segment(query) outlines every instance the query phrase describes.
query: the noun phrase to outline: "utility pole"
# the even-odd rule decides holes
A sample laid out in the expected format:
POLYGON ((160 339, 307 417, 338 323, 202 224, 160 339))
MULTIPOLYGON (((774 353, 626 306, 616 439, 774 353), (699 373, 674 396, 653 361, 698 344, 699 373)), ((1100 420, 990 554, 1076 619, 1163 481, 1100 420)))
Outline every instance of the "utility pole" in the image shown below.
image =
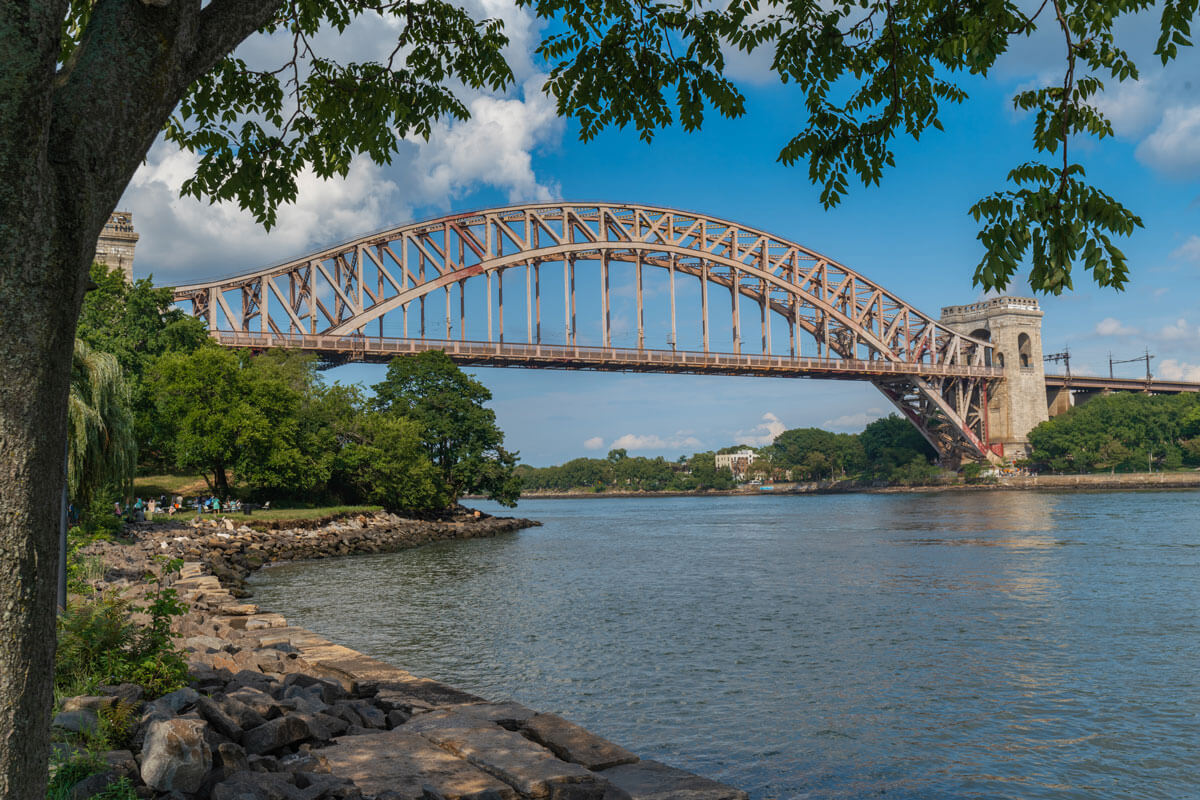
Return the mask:
POLYGON ((1118 360, 1113 358, 1111 352, 1108 357, 1109 363, 1110 375, 1110 379, 1114 378, 1113 369, 1114 364, 1130 363, 1144 361, 1146 369, 1146 374, 1145 378, 1147 382, 1152 381, 1152 375, 1150 362, 1155 356, 1149 353, 1147 347, 1144 354, 1135 358, 1118 360))
MULTIPOLYGON (((1049 362, 1064 362, 1066 378, 1071 376, 1070 367, 1070 356, 1069 347, 1065 347, 1063 352, 1043 355, 1044 361, 1049 362)), ((1110 371, 1111 373, 1111 364, 1110 371)))

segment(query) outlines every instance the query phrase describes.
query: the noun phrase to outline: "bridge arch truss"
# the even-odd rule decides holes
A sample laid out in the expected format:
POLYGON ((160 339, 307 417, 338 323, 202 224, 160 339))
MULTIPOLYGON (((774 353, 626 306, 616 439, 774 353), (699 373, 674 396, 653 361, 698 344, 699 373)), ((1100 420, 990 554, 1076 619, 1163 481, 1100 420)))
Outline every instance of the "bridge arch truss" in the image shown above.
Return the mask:
POLYGON ((986 410, 989 385, 1003 373, 992 365, 992 345, 949 329, 872 280, 806 247, 753 228, 706 215, 647 205, 558 203, 522 205, 452 215, 382 231, 293 260, 237 276, 176 287, 175 298, 205 320, 217 341, 237 347, 294 347, 316 351, 331 360, 383 360, 400 353, 439 348, 464 364, 870 379, 945 457, 989 457, 986 410), (647 309, 665 334, 666 347, 648 347, 647 309), (614 324, 614 304, 628 299, 634 321, 625 330, 614 324), (662 291, 649 303, 644 286, 650 272, 658 273, 662 291), (746 347, 746 317, 756 311, 758 332, 746 347), (613 291, 610 280, 619 266, 632 285, 613 291), (593 323, 588 334, 580 323, 582 305, 593 323), (508 328, 504 318, 506 286, 510 294, 508 328), (525 313, 514 321, 514 305, 525 313), (626 347, 616 340, 626 332, 626 347))

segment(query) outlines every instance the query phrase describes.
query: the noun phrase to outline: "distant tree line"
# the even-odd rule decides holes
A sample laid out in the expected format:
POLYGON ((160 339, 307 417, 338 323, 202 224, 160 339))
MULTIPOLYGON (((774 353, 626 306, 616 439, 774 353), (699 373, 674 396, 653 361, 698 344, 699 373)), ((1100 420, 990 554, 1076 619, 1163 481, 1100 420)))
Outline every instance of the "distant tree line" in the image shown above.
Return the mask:
POLYGON ((1036 468, 1057 472, 1083 473, 1092 472, 1143 472, 1149 470, 1174 470, 1200 466, 1200 394, 1157 395, 1123 392, 1096 397, 1038 425, 1030 434, 1031 450, 1030 462, 1036 468))
POLYGON ((736 485, 729 469, 716 469, 714 452, 699 453, 671 463, 662 457, 648 458, 628 455, 626 449, 614 449, 604 458, 578 458, 559 465, 540 468, 520 464, 515 471, 526 490, 570 491, 574 490, 609 491, 684 491, 729 489, 736 485))
POLYGON ((522 465, 516 469, 527 490, 567 491, 578 490, 605 491, 680 491, 731 488, 737 484, 729 468, 716 469, 715 456, 751 448, 757 454, 745 477, 750 479, 771 480, 810 480, 849 479, 914 485, 934 481, 942 471, 932 463, 937 453, 911 424, 895 415, 871 422, 861 434, 835 433, 816 428, 801 428, 784 431, 769 445, 756 449, 744 444, 682 457, 673 463, 662 458, 630 457, 624 449, 611 451, 606 458, 578 458, 560 465, 538 468, 522 465))
POLYGON ((465 493, 483 494, 510 506, 521 489, 514 472, 517 454, 506 450, 493 412, 483 405, 492 397, 484 385, 461 371, 444 353, 432 352, 395 359, 369 397, 358 385, 327 384, 313 356, 283 351, 255 354, 222 349, 210 340, 202 323, 172 307, 172 291, 154 288, 146 279, 128 285, 119 272, 97 265, 92 272, 96 287, 86 297, 79 327, 72 404, 78 391, 80 411, 72 410, 72 464, 82 479, 72 483, 73 497, 85 506, 128 486, 136 463, 144 471, 171 469, 200 472, 217 495, 383 505, 395 509, 433 511, 452 505, 465 493))

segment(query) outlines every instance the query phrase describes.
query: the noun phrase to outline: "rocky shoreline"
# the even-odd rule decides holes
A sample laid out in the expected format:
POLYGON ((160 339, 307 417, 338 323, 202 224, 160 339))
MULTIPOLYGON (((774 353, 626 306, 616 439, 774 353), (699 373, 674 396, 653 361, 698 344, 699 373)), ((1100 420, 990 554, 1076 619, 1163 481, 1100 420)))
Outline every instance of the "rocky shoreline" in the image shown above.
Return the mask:
POLYGON ((132 750, 105 753, 108 770, 83 781, 71 795, 86 798, 124 776, 134 782, 139 797, 167 800, 669 800, 746 800, 746 793, 636 755, 553 714, 540 713, 512 702, 492 702, 442 683, 418 677, 289 624, 284 617, 244 602, 248 574, 272 562, 394 551, 439 540, 489 537, 539 524, 533 521, 463 514, 451 520, 428 522, 381 513, 337 520, 317 528, 258 531, 225 520, 132 526, 133 544, 97 543, 82 551, 103 563, 102 587, 121 589, 134 598, 146 592, 145 573, 161 574, 166 559, 185 561, 177 576, 162 576, 191 607, 175 624, 192 673, 190 686, 143 704, 136 686, 105 687, 100 696, 69 698, 53 722, 62 731, 81 731, 98 722, 97 710, 124 702, 138 710, 132 750))

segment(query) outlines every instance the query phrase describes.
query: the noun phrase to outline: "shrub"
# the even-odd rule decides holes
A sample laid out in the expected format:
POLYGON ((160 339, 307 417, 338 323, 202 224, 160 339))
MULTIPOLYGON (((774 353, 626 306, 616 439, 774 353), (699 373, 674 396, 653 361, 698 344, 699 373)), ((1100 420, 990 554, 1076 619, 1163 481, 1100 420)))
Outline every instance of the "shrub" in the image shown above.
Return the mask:
POLYGON ((149 697, 156 697, 186 685, 188 675, 186 663, 174 643, 174 635, 170 629, 172 619, 187 610, 173 588, 161 587, 149 593, 146 607, 135 607, 117 591, 98 592, 85 595, 60 615, 58 627, 59 640, 55 668, 55 687, 62 695, 89 692, 102 684, 128 682, 142 686, 149 697), (131 620, 131 613, 139 611, 150 615, 150 624, 142 628, 131 620))

